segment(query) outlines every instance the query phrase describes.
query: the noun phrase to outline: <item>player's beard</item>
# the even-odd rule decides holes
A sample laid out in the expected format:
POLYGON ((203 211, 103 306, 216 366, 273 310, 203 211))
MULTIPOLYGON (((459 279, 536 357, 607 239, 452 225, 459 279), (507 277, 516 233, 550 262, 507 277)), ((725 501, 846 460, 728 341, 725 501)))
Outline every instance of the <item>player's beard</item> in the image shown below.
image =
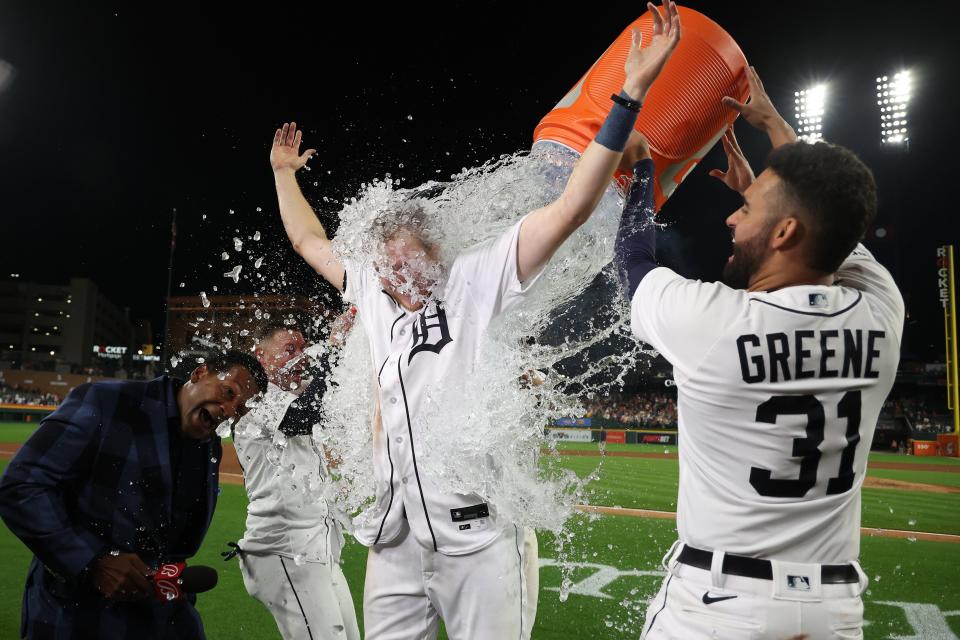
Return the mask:
POLYGON ((757 234, 752 238, 734 245, 733 258, 724 266, 722 274, 722 281, 729 286, 736 289, 748 289, 752 277, 760 268, 768 254, 767 247, 769 237, 773 230, 775 222, 768 225, 762 232, 757 234))

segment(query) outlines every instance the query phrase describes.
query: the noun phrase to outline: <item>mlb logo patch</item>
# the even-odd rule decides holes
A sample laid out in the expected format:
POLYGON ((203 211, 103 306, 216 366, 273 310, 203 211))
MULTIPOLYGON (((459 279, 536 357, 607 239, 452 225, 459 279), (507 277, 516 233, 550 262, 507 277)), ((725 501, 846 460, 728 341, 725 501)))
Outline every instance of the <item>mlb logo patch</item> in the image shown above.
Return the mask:
POLYGON ((808 576, 788 575, 787 578, 787 585, 789 589, 805 591, 810 591, 811 589, 810 579, 808 576))
POLYGON ((814 307, 825 307, 827 304, 827 298, 825 294, 821 293, 815 293, 813 294, 809 294, 809 306, 814 307))

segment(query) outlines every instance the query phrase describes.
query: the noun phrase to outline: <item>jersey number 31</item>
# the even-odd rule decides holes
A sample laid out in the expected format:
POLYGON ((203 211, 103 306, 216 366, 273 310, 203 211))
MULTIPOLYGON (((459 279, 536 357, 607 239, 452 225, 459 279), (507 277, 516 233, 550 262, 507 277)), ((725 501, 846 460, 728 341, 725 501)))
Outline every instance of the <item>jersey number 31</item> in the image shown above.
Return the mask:
MULTIPOLYGON (((757 467, 751 467, 750 483, 760 495, 771 497, 792 498, 802 498, 816 483, 821 452, 818 447, 824 441, 825 413, 823 404, 813 395, 773 396, 757 408, 756 422, 775 424, 780 415, 807 415, 806 438, 794 438, 792 456, 801 458, 799 478, 795 479, 773 479, 771 470, 757 467)), ((829 479, 826 494, 831 495, 844 493, 852 488, 854 480, 853 464, 856 448, 860 442, 861 402, 861 391, 846 392, 837 406, 837 418, 846 419, 846 445, 842 452, 838 476, 829 479)))

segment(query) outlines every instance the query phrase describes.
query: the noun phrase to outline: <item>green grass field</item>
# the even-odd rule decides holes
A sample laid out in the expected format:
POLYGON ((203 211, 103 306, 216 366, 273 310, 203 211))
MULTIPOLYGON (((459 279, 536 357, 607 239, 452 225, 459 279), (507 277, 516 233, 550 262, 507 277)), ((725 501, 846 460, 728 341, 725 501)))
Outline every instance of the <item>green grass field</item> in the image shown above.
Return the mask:
MULTIPOLYGON (((657 574, 660 557, 675 539, 674 521, 612 516, 579 516, 572 526, 576 540, 572 553, 574 587, 566 603, 559 600, 560 570, 552 564, 556 553, 550 535, 540 534, 541 576, 540 603, 534 639, 607 638, 638 638, 648 598, 655 593, 662 578, 657 574)), ((866 596, 866 637, 873 640, 892 638, 927 640, 960 638, 960 591, 952 578, 960 563, 960 544, 866 537, 862 540, 862 563, 872 581, 866 596)), ((221 581, 215 590, 200 597, 199 606, 210 640, 234 638, 272 639, 280 637, 267 610, 246 595, 236 561, 224 563, 219 556, 226 543, 242 536, 247 498, 241 486, 224 485, 214 520, 202 550, 192 562, 218 567, 221 581)), ((673 511, 676 497, 677 460, 607 457, 591 492, 591 503, 673 511)), ((894 489, 865 489, 863 526, 960 534, 960 494, 927 493, 894 489)), ((0 551, 8 566, 0 580, 0 638, 17 638, 22 585, 30 555, 5 527, 0 527, 0 551)), ((344 569, 360 612, 366 549, 351 541, 344 551, 344 569)), ((958 472, 877 470, 870 475, 906 481, 957 486, 958 472)), ((578 473, 587 473, 597 466, 599 458, 565 457, 562 463, 578 473)), ((942 458, 928 460, 876 453, 870 460, 879 461, 957 464, 942 458)), ((30 430, 0 424, 0 442, 21 441, 30 430)), ((663 446, 641 448, 620 444, 628 450, 663 451, 663 446)))

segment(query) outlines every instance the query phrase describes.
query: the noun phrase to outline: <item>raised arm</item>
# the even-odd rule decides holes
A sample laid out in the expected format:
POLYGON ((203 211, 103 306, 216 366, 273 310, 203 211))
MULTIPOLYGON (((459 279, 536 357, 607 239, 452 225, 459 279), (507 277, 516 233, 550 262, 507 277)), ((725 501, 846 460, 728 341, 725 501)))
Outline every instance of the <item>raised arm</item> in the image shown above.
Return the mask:
POLYGON ((770 139, 773 148, 797 141, 798 137, 794 130, 778 112, 765 90, 762 82, 755 68, 751 66, 747 72, 747 78, 750 91, 750 100, 746 103, 741 103, 731 97, 723 97, 722 104, 726 107, 734 110, 741 114, 750 125, 766 133, 770 139))
POLYGON ((285 125, 276 131, 270 154, 270 161, 273 169, 282 223, 295 251, 318 273, 337 289, 342 290, 344 278, 344 267, 334 254, 326 231, 302 193, 296 179, 296 172, 304 166, 316 150, 308 149, 301 154, 299 150, 303 132, 296 129, 296 122, 285 125))
MULTIPOLYGON (((618 102, 613 107, 595 140, 589 144, 575 167, 561 196, 554 202, 531 213, 522 225, 517 248, 518 279, 522 282, 536 274, 549 260, 566 239, 589 218, 606 190, 621 159, 624 147, 636 121, 638 104, 627 106, 618 102)), ((643 47, 640 31, 634 30, 632 45, 625 64, 626 79, 621 96, 628 102, 641 103, 679 41, 681 34, 680 19, 675 3, 668 0, 665 4, 665 16, 652 3, 647 5, 654 18, 654 33, 649 46, 643 47)))
MULTIPOLYGON (((773 148, 798 141, 797 134, 779 113, 766 93, 761 80, 754 67, 750 67, 746 74, 750 90, 750 100, 746 103, 741 103, 730 97, 725 97, 721 100, 723 105, 740 113, 749 124, 767 134, 773 148)), ((718 178, 731 189, 741 194, 753 183, 755 176, 739 145, 732 124, 721 139, 728 163, 728 170, 712 169, 708 175, 718 178)))

